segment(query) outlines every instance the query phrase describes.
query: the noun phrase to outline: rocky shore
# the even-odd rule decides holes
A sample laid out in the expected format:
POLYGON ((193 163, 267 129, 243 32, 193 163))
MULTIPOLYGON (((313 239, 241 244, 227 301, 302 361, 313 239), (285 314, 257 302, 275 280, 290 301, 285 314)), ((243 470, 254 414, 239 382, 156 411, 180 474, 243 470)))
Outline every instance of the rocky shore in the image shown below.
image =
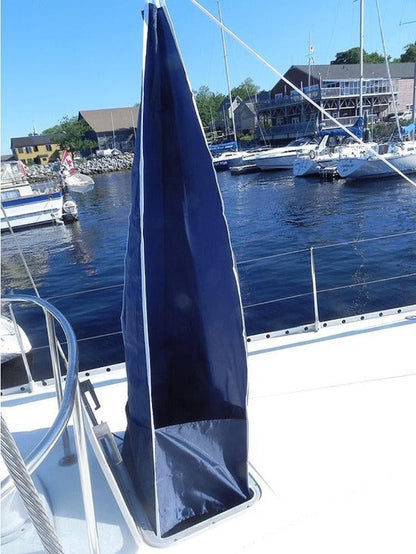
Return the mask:
MULTIPOLYGON (((75 160, 74 164, 77 171, 83 174, 90 175, 131 169, 133 164, 134 153, 119 153, 114 155, 93 158, 82 162, 75 160)), ((27 170, 29 181, 34 182, 46 181, 59 179, 59 167, 55 164, 49 164, 45 166, 39 165, 28 166, 27 170)))

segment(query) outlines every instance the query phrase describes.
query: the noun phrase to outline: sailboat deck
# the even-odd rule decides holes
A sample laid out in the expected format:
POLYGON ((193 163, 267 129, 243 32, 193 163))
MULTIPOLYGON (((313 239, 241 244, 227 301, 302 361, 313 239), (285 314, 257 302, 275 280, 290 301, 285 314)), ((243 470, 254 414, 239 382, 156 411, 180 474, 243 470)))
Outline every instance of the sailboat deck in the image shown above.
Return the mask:
MULTIPOLYGON (((281 552, 286 554, 310 552, 331 553, 414 553, 416 546, 414 523, 416 516, 416 447, 414 442, 416 377, 413 358, 413 344, 416 328, 416 311, 371 321, 357 322, 338 327, 329 327, 318 332, 260 340, 249 344, 249 418, 250 472, 261 488, 261 498, 248 509, 169 546, 168 550, 181 553, 208 552, 281 552)), ((77 466, 61 467, 62 448, 59 444, 38 471, 54 514, 57 530, 66 552, 87 552, 87 542, 82 508, 79 504, 77 466)), ((37 441, 49 425, 56 410, 56 402, 50 386, 37 388, 32 394, 22 393, 3 398, 4 417, 26 454, 32 445, 27 442, 29 429, 42 429, 36 435, 37 441)), ((91 459, 101 551, 105 553, 149 551, 154 549, 144 543, 137 546, 126 525, 95 460, 91 459)), ((122 435, 126 425, 124 411, 126 392, 124 365, 120 365, 109 369, 91 371, 90 376, 102 407, 97 414, 98 420, 106 420, 116 435, 122 435)), ((19 540, 2 546, 2 552, 42 552, 39 541, 30 529, 23 532, 19 540)))

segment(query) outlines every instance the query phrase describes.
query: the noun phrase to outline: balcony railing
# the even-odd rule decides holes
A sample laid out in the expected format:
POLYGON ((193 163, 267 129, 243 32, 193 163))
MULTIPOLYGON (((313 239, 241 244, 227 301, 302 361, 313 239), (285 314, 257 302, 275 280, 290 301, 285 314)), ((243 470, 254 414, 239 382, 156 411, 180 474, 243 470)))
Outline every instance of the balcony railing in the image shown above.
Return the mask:
MULTIPOLYGON (((334 98, 355 97, 360 96, 359 83, 355 83, 350 86, 332 87, 321 87, 320 90, 313 91, 307 96, 317 103, 322 99, 334 98)), ((299 94, 294 93, 274 97, 275 98, 268 101, 262 102, 257 105, 257 111, 260 112, 275 107, 279 107, 307 102, 308 101, 299 94)), ((379 85, 374 83, 364 83, 363 92, 363 96, 371 96, 382 95, 391 96, 398 93, 398 84, 394 82, 392 87, 388 84, 379 85)))

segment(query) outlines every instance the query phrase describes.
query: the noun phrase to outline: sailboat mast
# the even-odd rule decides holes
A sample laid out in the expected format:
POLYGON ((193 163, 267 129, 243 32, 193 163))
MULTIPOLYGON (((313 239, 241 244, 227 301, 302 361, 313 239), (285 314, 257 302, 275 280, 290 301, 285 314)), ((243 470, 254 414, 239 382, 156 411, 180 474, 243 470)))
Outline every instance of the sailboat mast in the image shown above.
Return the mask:
POLYGON ((398 133, 399 139, 402 140, 402 135, 400 123, 397 108, 397 101, 394 94, 392 77, 391 76, 390 67, 385 40, 384 38, 384 34, 382 26, 381 15, 378 0, 376 0, 376 4, 379 24, 384 54, 387 72, 388 80, 389 78, 389 83, 392 93, 392 97, 395 117, 396 125, 398 133))
MULTIPOLYGON (((412 115, 412 119, 413 125, 416 125, 416 63, 415 61, 414 68, 414 78, 413 97, 412 115)), ((415 129, 413 129, 412 134, 413 141, 415 138, 415 129)))
MULTIPOLYGON (((226 45, 224 31, 221 25, 221 34, 223 51, 225 67, 227 83, 229 99, 230 103, 230 110, 232 126, 233 134, 235 142, 237 143, 237 137, 235 123, 233 106, 233 102, 232 98, 230 81, 228 65, 226 45)), ((223 24, 221 9, 220 4, 220 0, 217 3, 218 7, 218 11, 220 23, 223 24)))
POLYGON ((110 113, 111 117, 112 127, 113 143, 113 149, 115 149, 115 132, 113 116, 112 111, 110 113))
POLYGON ((362 117, 363 113, 363 84, 364 80, 363 69, 364 36, 364 0, 361 0, 360 7, 360 75, 359 98, 359 116, 362 117))
POLYGON ((314 49, 311 43, 311 34, 309 31, 309 43, 308 62, 308 89, 311 85, 311 66, 313 53, 313 49, 314 49))

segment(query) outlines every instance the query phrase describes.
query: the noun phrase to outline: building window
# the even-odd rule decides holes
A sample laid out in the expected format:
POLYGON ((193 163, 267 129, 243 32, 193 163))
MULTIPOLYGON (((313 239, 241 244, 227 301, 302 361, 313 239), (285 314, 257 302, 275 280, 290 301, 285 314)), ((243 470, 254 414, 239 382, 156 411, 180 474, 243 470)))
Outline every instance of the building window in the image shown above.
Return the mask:
POLYGON ((26 146, 25 148, 25 152, 28 153, 32 153, 32 148, 30 146, 26 146))
POLYGON ((38 146, 35 145, 34 148, 34 152, 38 152, 38 146))
POLYGON ((23 153, 24 151, 23 147, 19 147, 18 150, 19 153, 23 153))
POLYGON ((49 144, 46 145, 46 150, 48 151, 52 151, 52 146, 49 144))

